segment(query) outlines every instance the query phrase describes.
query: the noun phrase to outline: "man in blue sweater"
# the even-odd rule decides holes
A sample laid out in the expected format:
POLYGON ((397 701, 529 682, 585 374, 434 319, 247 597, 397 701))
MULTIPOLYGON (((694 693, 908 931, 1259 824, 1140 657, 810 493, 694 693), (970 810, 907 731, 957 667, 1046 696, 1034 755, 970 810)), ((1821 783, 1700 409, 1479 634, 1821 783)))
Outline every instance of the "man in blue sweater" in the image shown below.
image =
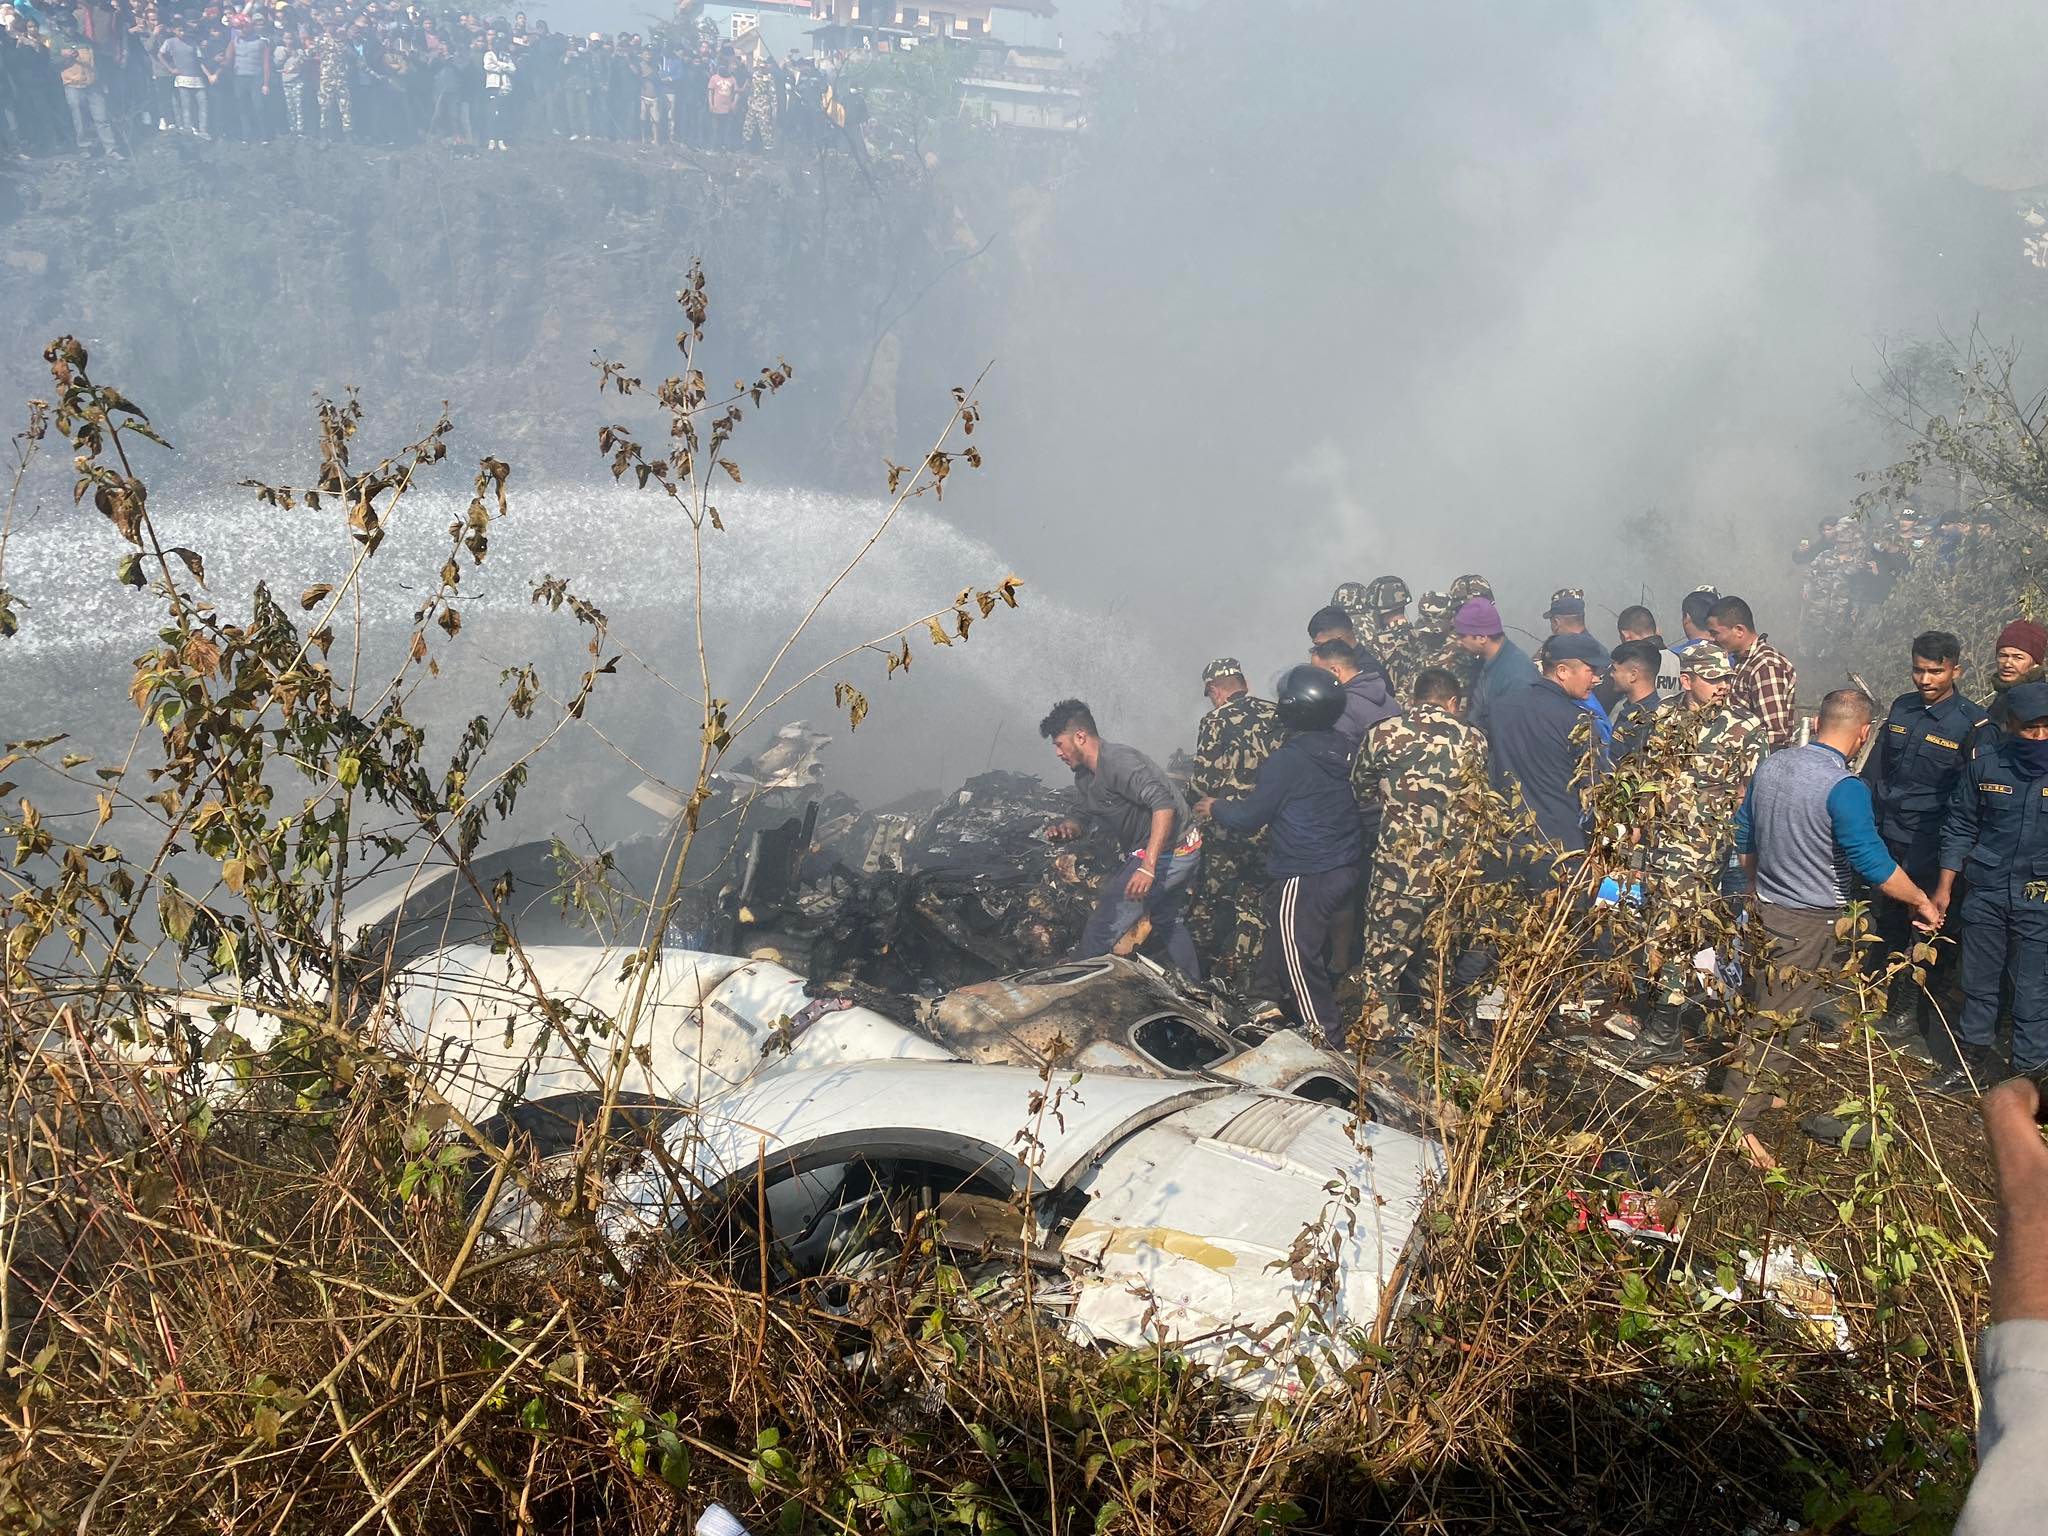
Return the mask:
POLYGON ((1537 670, 1525 652, 1505 637, 1502 619, 1491 597, 1473 597, 1458 609, 1453 621, 1454 643, 1466 656, 1480 663, 1468 708, 1468 723, 1490 735, 1493 711, 1500 699, 1537 680, 1537 670))
POLYGON ((1752 998, 1723 1091, 1737 1102, 1735 1121, 1747 1157, 1762 1169, 1776 1164, 1754 1132, 1755 1123, 1774 1098, 1769 1080, 1789 1064, 1781 1048, 1804 1039, 1813 1018, 1828 1008, 1832 982, 1853 966, 1852 952, 1836 928, 1851 897, 1851 874, 1908 908, 1915 926, 1929 932, 1940 926, 1940 912, 1891 855, 1878 831, 1869 786, 1848 768, 1872 731, 1871 698, 1857 689, 1840 689, 1823 699, 1810 744, 1772 754, 1757 769, 1736 820, 1736 848, 1750 882, 1753 914, 1768 952, 1747 962, 1752 998))
POLYGON ((1355 744, 1333 729, 1345 709, 1345 692, 1332 674, 1312 666, 1297 666, 1284 677, 1276 695, 1279 719, 1290 734, 1259 768, 1252 793, 1240 799, 1205 798, 1195 803, 1195 814, 1242 835, 1269 828, 1266 856, 1268 882, 1263 907, 1267 934, 1257 969, 1256 990, 1267 999, 1291 996, 1301 1022, 1324 1041, 1341 1048, 1346 1031, 1338 1009, 1326 954, 1331 927, 1357 881, 1362 844, 1359 816, 1349 777, 1355 744))

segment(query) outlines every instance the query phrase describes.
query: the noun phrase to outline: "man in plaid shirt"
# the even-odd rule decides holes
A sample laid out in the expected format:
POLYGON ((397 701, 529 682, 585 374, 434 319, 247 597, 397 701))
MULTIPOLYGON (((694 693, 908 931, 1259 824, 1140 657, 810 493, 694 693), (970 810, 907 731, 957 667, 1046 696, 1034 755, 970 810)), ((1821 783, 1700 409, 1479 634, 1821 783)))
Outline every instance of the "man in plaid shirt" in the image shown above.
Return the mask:
POLYGON ((1710 637, 1737 661, 1730 704, 1753 715, 1761 722, 1771 751, 1791 745, 1799 721, 1796 700, 1797 673, 1793 663, 1757 632, 1751 607, 1739 596, 1719 598, 1707 615, 1710 637))

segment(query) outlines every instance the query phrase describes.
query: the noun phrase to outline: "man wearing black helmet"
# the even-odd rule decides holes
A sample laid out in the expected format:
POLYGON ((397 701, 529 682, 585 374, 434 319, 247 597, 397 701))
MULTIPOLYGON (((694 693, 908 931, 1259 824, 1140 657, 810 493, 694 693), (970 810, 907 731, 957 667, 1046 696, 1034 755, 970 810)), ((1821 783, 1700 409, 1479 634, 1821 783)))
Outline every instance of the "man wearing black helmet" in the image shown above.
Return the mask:
POLYGON ((1258 966, 1256 989, 1265 998, 1291 997, 1301 1022, 1322 1039, 1341 1046, 1346 1029, 1337 1005, 1326 953, 1332 925, 1356 883, 1362 848, 1359 817, 1349 775, 1354 745, 1333 728, 1344 710, 1345 692, 1331 673, 1305 664, 1286 673, 1278 690, 1277 711, 1286 739, 1259 767, 1253 790, 1242 798, 1205 797, 1196 803, 1195 814, 1243 836, 1268 827, 1264 913, 1268 936, 1258 966))

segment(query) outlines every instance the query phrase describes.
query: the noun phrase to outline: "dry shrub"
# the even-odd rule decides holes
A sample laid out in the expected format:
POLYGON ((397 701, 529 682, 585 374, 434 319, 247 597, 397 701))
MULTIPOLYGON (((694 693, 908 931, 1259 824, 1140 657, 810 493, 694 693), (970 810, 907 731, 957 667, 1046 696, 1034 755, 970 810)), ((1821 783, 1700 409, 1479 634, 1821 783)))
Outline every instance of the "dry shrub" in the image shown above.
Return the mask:
MULTIPOLYGON (((621 1245, 586 1198, 611 1144, 594 1136, 560 1170, 499 1149, 379 1035, 379 981, 344 955, 342 917, 353 867, 438 856, 498 923, 509 965, 549 1007, 497 887, 471 857, 516 798, 539 747, 498 750, 498 726, 532 719, 544 745, 616 671, 603 612, 552 579, 534 597, 589 630, 590 667, 561 700, 521 668, 440 766, 403 706, 459 632, 464 572, 485 560, 511 472, 485 457, 398 676, 376 688, 325 661, 349 654, 347 598, 415 480, 445 459, 448 425, 364 468, 356 402, 323 407, 321 461, 307 488, 257 487, 270 504, 338 511, 357 536, 356 565, 299 596, 305 625, 264 593, 233 623, 196 589, 204 556, 163 540, 125 443, 152 434, 135 404, 89 378, 84 348, 66 338, 49 352, 57 403, 31 420, 68 438, 86 493, 133 547, 117 575, 162 597, 166 628, 132 679, 151 765, 95 769, 49 742, 12 745, 0 761, 83 789, 80 812, 9 809, 5 922, 8 1159, 0 1188, 2 1523, 18 1530, 673 1531, 715 1497, 764 1529, 829 1531, 1584 1530, 1942 1529, 1968 1476, 1969 1342, 1982 1317, 1988 1180, 1966 1110, 1918 1097, 1912 1073, 1862 1035, 1810 1059, 1772 1133, 1788 1168, 1763 1180, 1727 1154, 1725 1106, 1605 1072, 1550 1029, 1559 1002, 1622 979, 1635 939, 1587 904, 1598 861, 1551 895, 1524 895, 1482 856, 1511 830, 1475 784, 1464 807, 1479 831, 1439 869, 1438 935, 1489 941, 1507 1002, 1490 1048, 1466 1051, 1446 1024, 1463 1005, 1440 976, 1413 1064, 1438 1110, 1449 1170, 1403 1268, 1404 1304, 1291 1401, 1247 1405, 1196 1376, 1164 1346, 1106 1353, 1078 1343, 1021 1298, 1026 1277, 958 1263, 926 1225, 908 1225, 895 1260, 833 1287, 762 1287, 757 1265, 694 1232, 621 1245), (1746 1258, 1795 1244, 1833 1268, 1849 1349, 1768 1301, 1723 1298, 1746 1258), (1677 1246, 1611 1235, 1598 1219, 1610 1202, 1648 1189, 1688 1218, 1677 1246), (1878 1133, 1861 1151, 1810 1150, 1789 1117, 1842 1105, 1878 1133), (515 1191, 553 1206, 541 1243, 508 1247, 482 1217, 515 1191), (173 1024, 173 1000, 218 1004, 210 1028, 173 1024), (261 1041, 229 1004, 270 1021, 261 1041)), ((689 363, 707 303, 698 277, 683 291, 685 370, 652 391, 606 364, 607 400, 658 398, 669 448, 653 454, 621 425, 602 433, 615 476, 675 501, 695 548, 726 530, 706 496, 743 409, 787 379, 780 365, 718 400, 689 363)), ((1016 595, 1007 580, 900 626, 796 681, 720 688, 699 646, 697 761, 678 791, 689 807, 634 957, 643 976, 678 900, 697 813, 732 737, 799 687, 871 649, 900 671, 915 633, 947 644, 1016 595)), ((612 1118, 623 1059, 640 999, 612 1020, 561 1018, 612 1118)), ((952 468, 945 437, 901 482, 896 505, 952 468)), ((857 724, 869 701, 843 681, 838 696, 857 724)), ((977 415, 962 391, 948 433, 977 415)))

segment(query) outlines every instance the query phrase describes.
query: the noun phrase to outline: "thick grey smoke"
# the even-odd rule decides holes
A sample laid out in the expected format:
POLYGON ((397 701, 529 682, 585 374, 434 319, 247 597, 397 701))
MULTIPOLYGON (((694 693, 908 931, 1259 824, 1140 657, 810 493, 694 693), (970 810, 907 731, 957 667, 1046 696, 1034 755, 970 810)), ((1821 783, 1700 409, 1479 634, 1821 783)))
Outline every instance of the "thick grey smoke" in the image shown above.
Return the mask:
MULTIPOLYGON (((879 484, 863 424, 914 459, 947 403, 930 381, 966 382, 987 358, 985 471, 919 515, 859 598, 892 620, 1013 569, 1026 579, 1026 607, 885 690, 846 760, 864 795, 957 779, 989 762, 1053 769, 1032 728, 1046 702, 1088 694, 1111 731, 1162 753, 1193 738, 1203 661, 1235 653, 1260 683, 1303 656, 1303 622, 1338 582, 1398 571, 1419 592, 1473 569, 1493 577, 1512 625, 1532 629, 1552 587, 1585 585, 1594 619, 1644 597, 1674 631, 1678 595, 1700 581, 1749 594, 1776 637, 1794 639, 1792 543, 1894 453, 1856 392, 1885 339, 1968 329, 2027 340, 2047 278, 2020 251, 2027 189, 2048 181, 2048 105, 2032 76, 2048 18, 2005 0, 1961 14, 1894 5, 1735 3, 1365 6, 1346 0, 1069 1, 1062 25, 1096 71, 1090 131, 1062 157, 947 146, 929 185, 897 167, 898 201, 869 198, 844 156, 760 166, 733 181, 801 214, 727 237, 696 176, 538 207, 528 180, 601 164, 567 144, 448 171, 452 195, 505 184, 484 236, 431 219, 412 273, 392 242, 344 271, 289 380, 249 378, 251 400, 346 384, 383 307, 416 278, 485 328, 430 325, 414 394, 381 400, 380 430, 447 393, 462 422, 525 410, 532 447, 487 426, 464 443, 509 451, 552 515, 505 529, 506 609, 523 601, 520 578, 563 566, 650 656, 675 615, 651 599, 644 544, 606 545, 585 444, 604 407, 586 392, 583 349, 594 344, 650 371, 672 367, 666 290, 692 254, 712 266, 722 377, 761 360, 720 329, 742 318, 798 362, 815 410, 764 411, 741 445, 751 487, 805 480, 847 431, 846 484, 879 484), (841 402, 810 361, 833 351, 903 369, 891 388, 841 402), (844 275, 863 266, 903 269, 880 303, 844 275), (560 356, 561 401, 535 383, 560 356)), ((176 302, 64 303, 34 319, 37 337, 75 328, 122 378, 140 364, 272 367, 226 320, 291 325, 292 303, 224 304, 206 245, 174 250, 162 274, 176 302)), ((778 633, 851 524, 830 504, 774 493, 776 545, 729 570, 737 627, 778 633)), ((112 534, 73 522, 53 464, 47 570, 29 571, 33 535, 9 554, 9 582, 45 601, 30 625, 105 602, 112 534)), ((17 640, 10 709, 41 708, 89 666, 17 640)), ((635 24, 619 4, 549 17, 559 29, 635 24)), ((231 162, 253 179, 301 176, 282 150, 231 162)), ((262 453, 217 440, 234 473, 267 472, 262 453)), ((109 643, 114 695, 130 638, 78 623, 109 643)), ((650 725, 636 744, 655 758, 678 747, 650 725)), ((394 186, 424 163, 425 149, 392 158, 394 186)), ((830 697, 798 701, 822 725, 830 697)))
POLYGON ((1493 576, 1511 620, 1532 627, 1552 587, 1585 585, 1595 618, 1645 594, 1674 630, 1677 597, 1699 581, 1753 595, 1772 629, 1792 638, 1790 543, 1859 490, 1853 476, 1889 455, 1854 395, 1881 338, 1984 323, 1995 336, 2030 320, 2041 274, 2023 261, 2011 189, 2048 180, 2042 99, 2023 69, 2046 28, 2039 14, 2006 4, 1961 19, 1900 6, 1723 4, 1382 7, 1320 3, 1131 8, 1150 33, 1112 64, 1092 151, 1028 239, 1032 297, 1015 312, 994 401, 1029 421, 1030 439, 999 479, 1078 598, 1121 599, 1154 615, 1192 667, 1219 648, 1262 666, 1297 659, 1303 618, 1340 581, 1396 570, 1419 592, 1473 568, 1493 576))

